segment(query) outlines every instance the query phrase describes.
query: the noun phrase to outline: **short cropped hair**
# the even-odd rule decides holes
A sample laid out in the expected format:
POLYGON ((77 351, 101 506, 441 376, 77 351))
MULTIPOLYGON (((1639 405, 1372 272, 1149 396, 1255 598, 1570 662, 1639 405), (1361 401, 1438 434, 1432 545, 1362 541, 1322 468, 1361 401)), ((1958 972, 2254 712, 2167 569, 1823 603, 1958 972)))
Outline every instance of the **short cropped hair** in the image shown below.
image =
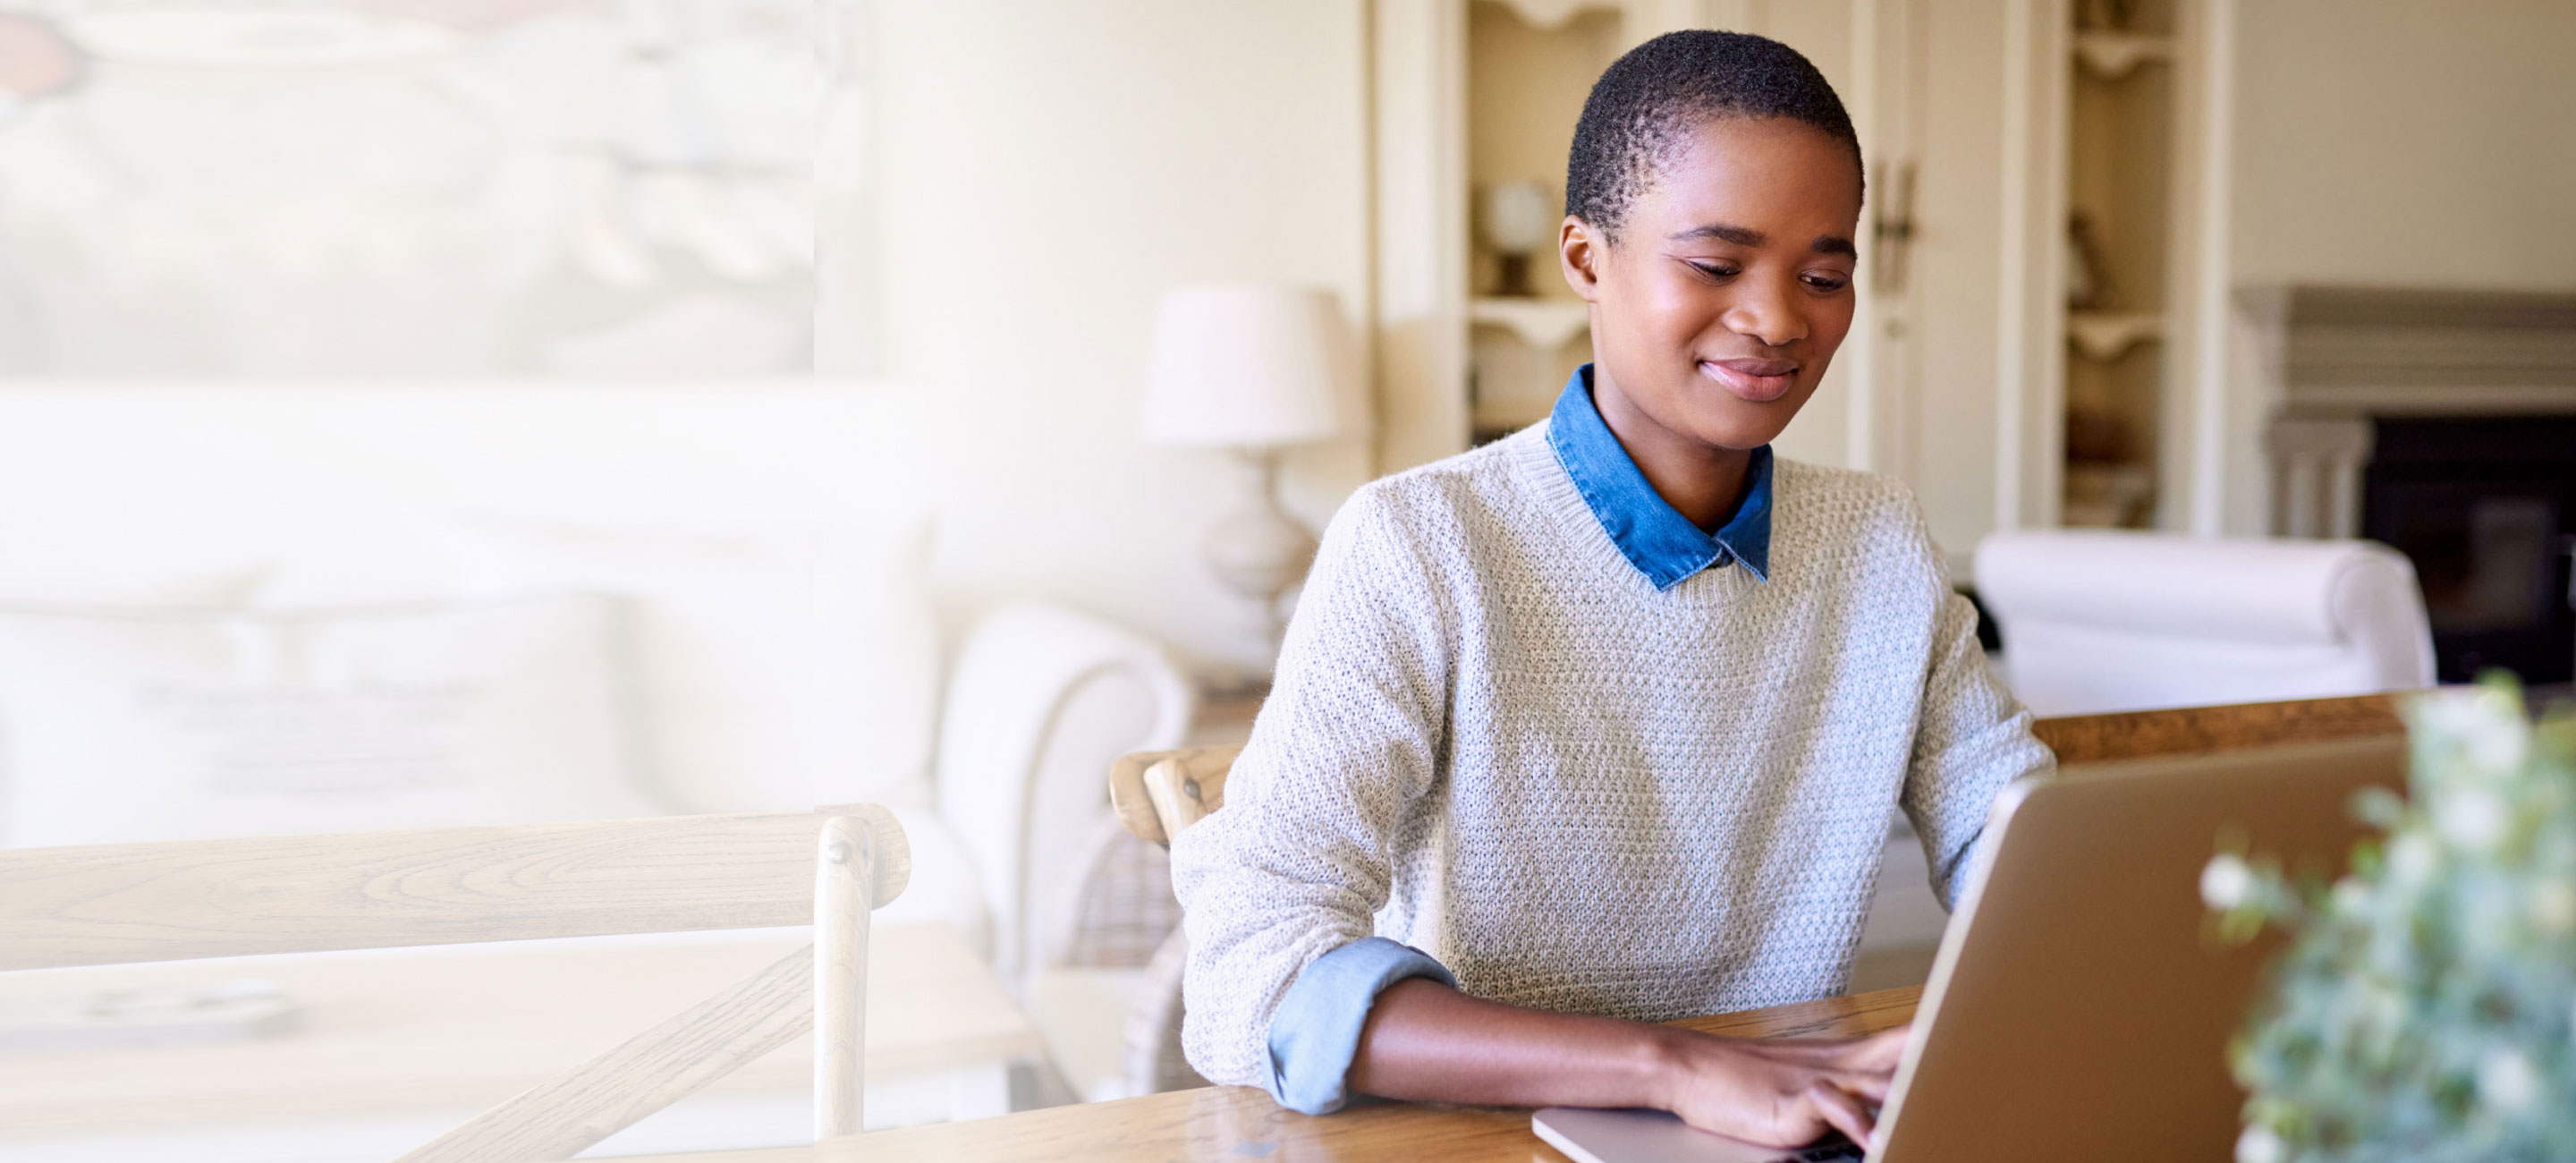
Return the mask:
POLYGON ((1860 144, 1848 114, 1830 85, 1808 59, 1785 44, 1756 35, 1712 30, 1686 30, 1664 34, 1639 45, 1616 60, 1591 89, 1575 131, 1567 173, 1565 209, 1614 241, 1635 199, 1644 192, 1698 121, 1710 118, 1788 118, 1820 129, 1850 149, 1856 168, 1863 167, 1860 144))

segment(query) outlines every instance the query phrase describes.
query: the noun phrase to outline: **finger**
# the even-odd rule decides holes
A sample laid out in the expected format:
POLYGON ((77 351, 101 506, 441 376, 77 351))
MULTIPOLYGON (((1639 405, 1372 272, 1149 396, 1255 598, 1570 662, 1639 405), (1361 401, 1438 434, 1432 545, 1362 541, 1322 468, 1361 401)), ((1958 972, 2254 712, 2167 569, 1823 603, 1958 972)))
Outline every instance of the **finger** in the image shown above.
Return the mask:
POLYGON ((1747 1048, 1764 1058, 1774 1062, 1815 1066, 1827 1066, 1837 1063, 1858 1044, 1858 1040, 1847 1038, 1780 1038, 1758 1040, 1747 1043, 1747 1048))
POLYGON ((1843 1065, 1850 1069, 1893 1072, 1901 1062, 1911 1031, 1909 1024, 1877 1032, 1852 1045, 1843 1065))
POLYGON ((1821 1079, 1803 1092, 1809 1106, 1828 1124, 1855 1144, 1868 1146, 1874 1129, 1874 1120, 1868 1108, 1860 1098, 1821 1079))
POLYGON ((1746 1043, 1747 1048, 1773 1061, 1858 1070, 1877 1069, 1892 1070, 1901 1058, 1911 1027, 1909 1023, 1855 1038, 1788 1038, 1756 1040, 1746 1043))
POLYGON ((1892 1090, 1892 1073, 1877 1071, 1839 1071, 1828 1074, 1827 1079, 1835 1086, 1867 1100, 1872 1106, 1884 1106, 1892 1090))

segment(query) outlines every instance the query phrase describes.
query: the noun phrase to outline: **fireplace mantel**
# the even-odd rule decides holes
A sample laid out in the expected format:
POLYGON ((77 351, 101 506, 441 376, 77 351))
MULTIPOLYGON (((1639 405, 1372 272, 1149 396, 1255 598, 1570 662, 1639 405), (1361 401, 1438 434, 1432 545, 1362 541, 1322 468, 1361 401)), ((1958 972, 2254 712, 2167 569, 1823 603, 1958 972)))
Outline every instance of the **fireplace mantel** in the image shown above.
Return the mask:
POLYGON ((2272 478, 2271 533, 2300 537, 2350 537, 2359 532, 2361 473, 2371 454, 2372 418, 2576 414, 2576 294, 2298 285, 2239 289, 2238 325, 2270 414, 2264 441, 2272 478))

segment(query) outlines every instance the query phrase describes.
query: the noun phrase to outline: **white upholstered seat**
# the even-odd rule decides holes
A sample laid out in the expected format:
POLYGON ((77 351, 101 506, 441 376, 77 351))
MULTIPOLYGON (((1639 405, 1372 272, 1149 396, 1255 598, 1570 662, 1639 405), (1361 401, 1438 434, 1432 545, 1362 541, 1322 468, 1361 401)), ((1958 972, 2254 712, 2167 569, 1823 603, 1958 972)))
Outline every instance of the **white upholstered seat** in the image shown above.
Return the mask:
POLYGON ((2198 538, 2149 533, 2058 530, 2000 533, 1979 544, 1975 568, 1977 592, 2001 630, 2004 679, 2036 715, 2046 716, 2350 695, 2429 686, 2434 679, 2434 659, 2422 596, 2409 561, 2395 551, 2373 542, 2198 538))

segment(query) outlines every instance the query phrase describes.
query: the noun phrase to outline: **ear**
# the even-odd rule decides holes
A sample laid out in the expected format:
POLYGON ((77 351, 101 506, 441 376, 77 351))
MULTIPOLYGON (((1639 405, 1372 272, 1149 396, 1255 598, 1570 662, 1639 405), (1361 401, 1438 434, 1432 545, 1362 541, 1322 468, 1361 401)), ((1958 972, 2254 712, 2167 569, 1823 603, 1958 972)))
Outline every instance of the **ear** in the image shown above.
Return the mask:
POLYGON ((1561 273, 1577 296, 1587 302, 1596 302, 1600 275, 1599 264, 1606 259, 1606 245, 1589 224, 1569 214, 1561 223, 1559 245, 1561 273))

